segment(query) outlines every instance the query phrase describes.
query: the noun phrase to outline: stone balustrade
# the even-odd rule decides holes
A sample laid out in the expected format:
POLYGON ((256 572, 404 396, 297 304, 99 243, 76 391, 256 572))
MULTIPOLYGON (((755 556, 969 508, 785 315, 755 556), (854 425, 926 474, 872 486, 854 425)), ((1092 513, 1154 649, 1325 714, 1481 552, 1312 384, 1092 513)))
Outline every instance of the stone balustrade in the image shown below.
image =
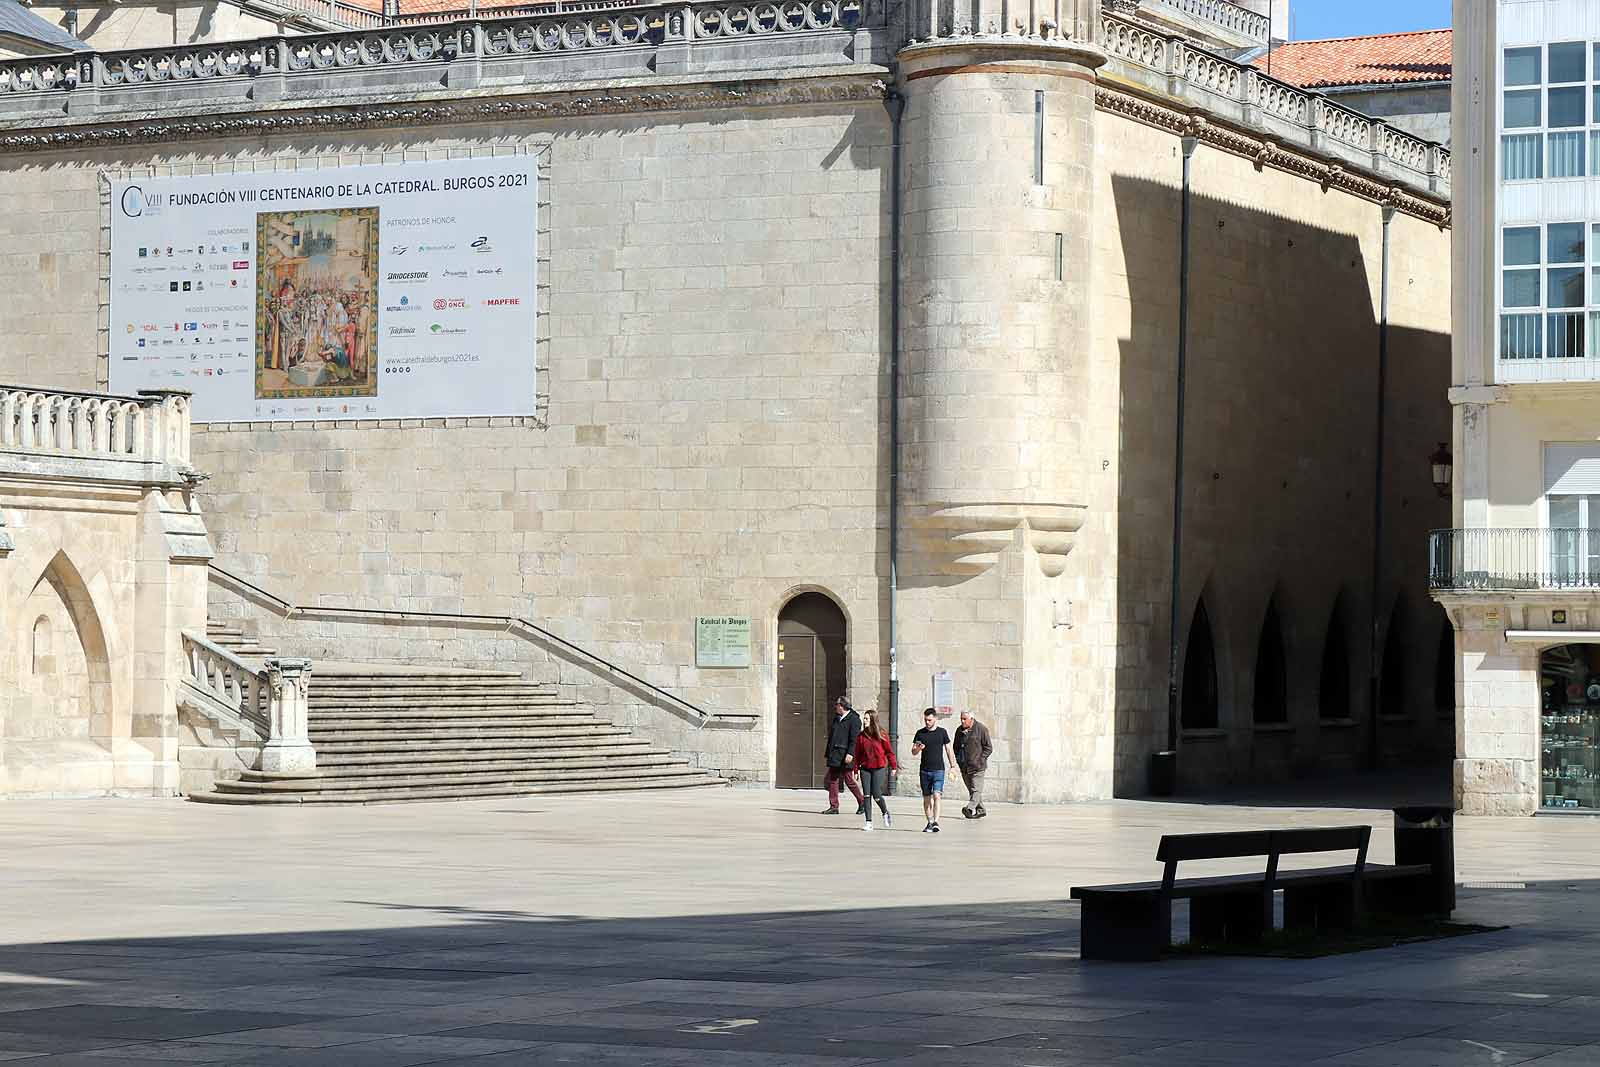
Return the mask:
POLYGON ((135 397, 44 390, 0 385, 0 451, 41 457, 133 461, 187 468, 190 457, 190 398, 186 391, 151 391, 135 397))
POLYGON ((1167 8, 1200 21, 1206 22, 1263 45, 1267 43, 1271 29, 1268 17, 1224 0, 1151 0, 1154 9, 1167 8))
POLYGON ((182 632, 184 697, 180 700, 240 731, 242 741, 259 744, 258 770, 271 773, 306 774, 316 771, 315 751, 309 739, 308 690, 311 668, 309 660, 270 658, 258 669, 195 632, 182 632))
MULTIPOLYGON (((541 14, 374 27, 333 33, 270 37, 232 42, 0 60, 0 109, 6 97, 75 93, 82 96, 156 85, 250 80, 272 75, 313 74, 337 69, 409 66, 450 63, 462 59, 625 48, 646 45, 856 30, 868 20, 866 0, 783 0, 779 2, 699 4, 667 3, 619 5, 589 4, 577 12, 538 4, 541 14)), ((884 26, 881 8, 873 21, 884 26)))
POLYGON ((1106 72, 1164 96, 1182 96, 1221 121, 1233 121, 1245 128, 1262 130, 1282 144, 1298 146, 1427 193, 1448 196, 1451 158, 1443 146, 1417 138, 1385 122, 1337 104, 1320 93, 1304 90, 1277 80, 1247 64, 1235 62, 1201 49, 1179 34, 1165 34, 1148 26, 1107 12, 1102 17, 1101 45, 1111 59, 1106 72))

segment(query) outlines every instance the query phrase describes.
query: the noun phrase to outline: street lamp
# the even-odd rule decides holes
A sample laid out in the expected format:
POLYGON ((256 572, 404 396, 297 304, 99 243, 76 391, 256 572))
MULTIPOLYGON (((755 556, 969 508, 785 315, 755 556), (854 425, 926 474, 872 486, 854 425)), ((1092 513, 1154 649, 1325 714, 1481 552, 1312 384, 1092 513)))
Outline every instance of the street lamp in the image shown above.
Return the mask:
POLYGON ((1431 472, 1433 485, 1440 497, 1450 497, 1452 488, 1453 460, 1447 443, 1441 443, 1430 457, 1431 472))

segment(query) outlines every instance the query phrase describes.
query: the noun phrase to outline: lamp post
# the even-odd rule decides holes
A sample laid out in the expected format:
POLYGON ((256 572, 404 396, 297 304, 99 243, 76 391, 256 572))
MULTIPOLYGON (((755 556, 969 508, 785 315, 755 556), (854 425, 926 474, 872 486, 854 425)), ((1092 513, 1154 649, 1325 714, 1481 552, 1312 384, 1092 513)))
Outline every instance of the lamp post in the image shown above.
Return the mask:
POLYGON ((1447 443, 1441 442, 1430 456, 1432 482, 1440 498, 1451 497, 1453 477, 1453 458, 1447 443))

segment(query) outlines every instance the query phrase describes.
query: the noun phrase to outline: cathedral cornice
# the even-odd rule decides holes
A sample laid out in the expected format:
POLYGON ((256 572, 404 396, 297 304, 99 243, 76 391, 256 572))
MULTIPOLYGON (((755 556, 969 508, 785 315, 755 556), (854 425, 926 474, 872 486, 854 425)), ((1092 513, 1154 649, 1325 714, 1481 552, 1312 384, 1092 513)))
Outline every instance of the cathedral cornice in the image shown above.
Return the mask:
POLYGON ((1243 130, 1216 121, 1208 115, 1148 98, 1128 90, 1100 83, 1096 88, 1097 108, 1183 137, 1194 136, 1203 144, 1252 160, 1258 169, 1268 166, 1315 182, 1325 189, 1337 189, 1377 203, 1391 205, 1397 210, 1444 228, 1451 224, 1450 204, 1416 195, 1397 183, 1383 181, 1347 167, 1344 163, 1320 157, 1261 134, 1243 130))

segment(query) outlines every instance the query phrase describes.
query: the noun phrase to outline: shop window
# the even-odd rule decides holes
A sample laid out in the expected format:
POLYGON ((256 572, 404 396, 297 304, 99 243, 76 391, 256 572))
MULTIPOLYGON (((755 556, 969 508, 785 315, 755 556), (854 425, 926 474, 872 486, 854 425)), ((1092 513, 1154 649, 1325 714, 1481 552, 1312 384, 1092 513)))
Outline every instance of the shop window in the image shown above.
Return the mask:
POLYGON ((1324 720, 1347 720, 1351 718, 1350 689, 1350 665, 1342 604, 1337 602, 1330 618, 1324 643, 1319 684, 1319 717, 1324 720))
POLYGON ((1560 810, 1600 808, 1600 708, 1600 647, 1589 645, 1567 645, 1545 650, 1540 661, 1541 707, 1541 804, 1543 808, 1560 810))
POLYGON ((1218 704, 1218 686, 1214 642, 1207 612, 1203 599, 1197 607, 1190 629, 1188 644, 1185 656, 1181 700, 1181 722, 1184 729, 1213 729, 1219 725, 1218 704))
POLYGON ((1287 693, 1287 674, 1281 626, 1275 602, 1269 602, 1259 638, 1256 656, 1253 703, 1253 721, 1257 724, 1279 724, 1288 722, 1287 693))

